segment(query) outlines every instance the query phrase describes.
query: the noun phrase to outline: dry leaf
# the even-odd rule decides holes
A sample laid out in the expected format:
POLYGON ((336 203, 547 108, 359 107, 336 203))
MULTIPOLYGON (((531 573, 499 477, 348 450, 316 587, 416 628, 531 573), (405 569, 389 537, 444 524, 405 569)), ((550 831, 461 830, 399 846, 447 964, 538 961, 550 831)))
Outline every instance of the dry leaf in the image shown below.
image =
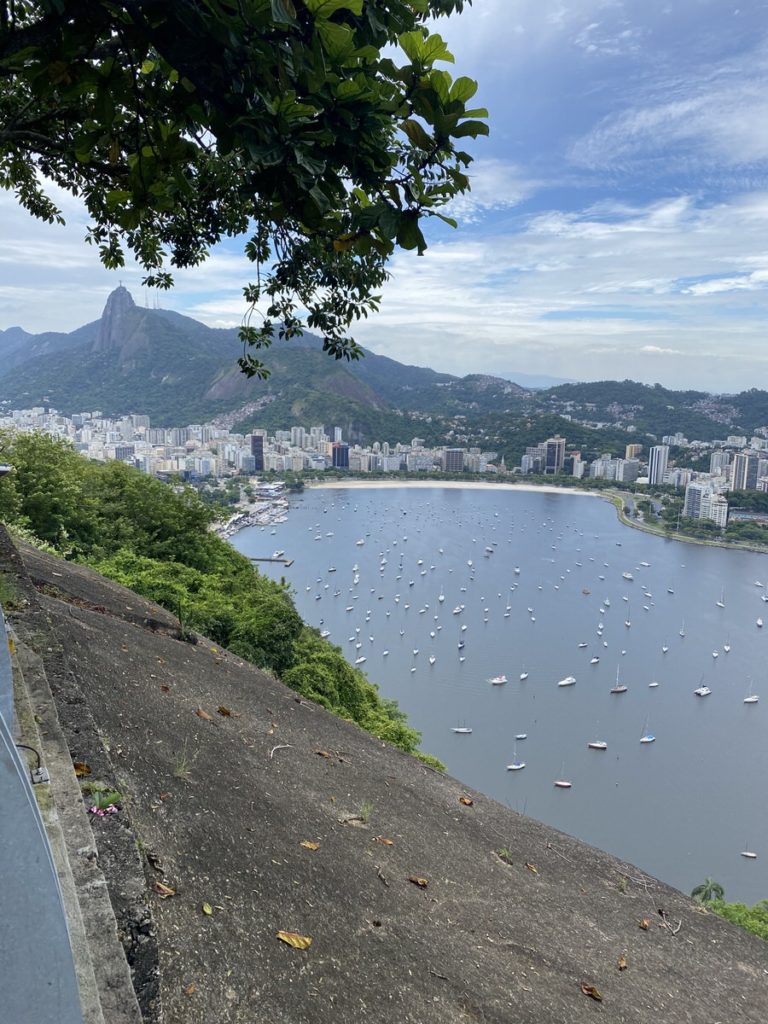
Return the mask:
POLYGON ((535 875, 538 875, 538 870, 535 865, 529 862, 525 862, 525 867, 535 875))
POLYGON ((314 851, 320 848, 320 843, 305 840, 300 842, 300 846, 310 850, 314 851))
POLYGON ((164 801, 172 795, 170 792, 166 791, 165 792, 161 792, 159 795, 159 800, 164 801))
POLYGON ((170 686, 165 684, 161 684, 160 688, 162 692, 166 693, 170 692, 170 686))
POLYGON ((78 762, 72 762, 76 777, 81 778, 91 774, 91 767, 87 763, 76 761, 78 762))
POLYGON ((382 836, 374 837, 372 841, 377 842, 383 845, 390 846, 394 846, 394 841, 388 838, 382 836))
POLYGON ((582 993, 597 1001, 602 1001, 603 999, 602 995, 596 987, 583 981, 580 986, 582 993))
POLYGON ((639 928, 643 930, 648 930, 650 925, 649 919, 645 918, 639 922, 639 928))
POLYGON ((210 916, 213 914, 213 910, 210 904, 206 902, 202 902, 201 909, 204 915, 210 916))
POLYGON ((154 890, 162 899, 166 899, 175 895, 176 895, 176 890, 162 882, 156 881, 154 884, 154 890))
POLYGON ((240 717, 240 715, 234 712, 226 706, 219 706, 217 709, 219 715, 226 717, 240 717))
POLYGON ((428 885, 428 879, 416 876, 409 876, 408 880, 415 885, 421 888, 426 888, 428 885))
POLYGON ((184 993, 188 996, 193 994, 197 989, 196 983, 192 982, 184 989, 184 993))
POLYGON ((617 961, 617 966, 619 971, 623 971, 628 967, 628 963, 626 957, 622 954, 617 961))
POLYGON ((474 801, 468 796, 462 795, 459 799, 459 801, 462 805, 469 806, 473 806, 474 801))
POLYGON ((332 754, 324 750, 316 750, 315 753, 325 758, 332 758, 332 754))
POLYGON ((277 938, 293 948, 304 950, 309 948, 312 943, 312 938, 308 936, 304 936, 294 932, 287 932, 281 930, 277 932, 277 938))
POLYGON ((200 718, 206 721, 212 721, 212 716, 204 710, 200 708, 198 708, 195 713, 200 718))

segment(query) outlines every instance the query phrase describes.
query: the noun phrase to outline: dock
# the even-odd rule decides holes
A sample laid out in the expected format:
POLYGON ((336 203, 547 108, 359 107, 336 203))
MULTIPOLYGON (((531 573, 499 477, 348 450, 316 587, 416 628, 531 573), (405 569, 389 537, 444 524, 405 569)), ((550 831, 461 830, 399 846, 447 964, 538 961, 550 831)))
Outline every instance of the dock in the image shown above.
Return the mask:
POLYGON ((286 559, 282 557, 278 558, 270 557, 262 557, 248 556, 250 561, 255 562, 259 562, 280 563, 287 567, 293 566, 294 559, 286 559))

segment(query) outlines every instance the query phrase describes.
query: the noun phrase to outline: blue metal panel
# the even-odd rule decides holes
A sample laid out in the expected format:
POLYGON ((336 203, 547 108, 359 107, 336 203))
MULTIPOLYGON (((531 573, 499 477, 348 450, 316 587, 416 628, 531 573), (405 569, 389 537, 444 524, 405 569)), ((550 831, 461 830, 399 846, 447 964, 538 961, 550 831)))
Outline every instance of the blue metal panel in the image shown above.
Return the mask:
POLYGON ((0 1019, 17 1024, 83 1024, 70 941, 62 897, 46 834, 29 778, 29 773, 16 748, 10 724, 7 695, 12 693, 11 665, 7 647, 4 621, 0 612, 0 727, 0 1019))

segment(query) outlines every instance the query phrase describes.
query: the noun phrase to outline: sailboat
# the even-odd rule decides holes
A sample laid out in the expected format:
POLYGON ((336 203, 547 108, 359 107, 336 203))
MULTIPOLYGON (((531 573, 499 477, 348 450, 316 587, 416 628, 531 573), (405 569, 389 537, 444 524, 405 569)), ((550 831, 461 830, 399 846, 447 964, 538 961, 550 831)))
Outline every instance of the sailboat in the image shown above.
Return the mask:
POLYGON ((683 619, 681 626, 681 630, 680 628, 679 634, 681 637, 685 637, 685 623, 683 619))
POLYGON ((665 641, 662 645, 661 649, 663 653, 667 653, 669 649, 668 645, 665 641))
POLYGON ((452 727, 452 732, 456 734, 462 734, 464 735, 472 733, 472 728, 464 725, 460 725, 458 726, 452 727))
POLYGON ((616 681, 615 685, 610 689, 610 693, 615 694, 620 694, 626 692, 628 688, 624 683, 620 683, 619 676, 620 668, 621 667, 617 666, 617 670, 616 681))
POLYGON ((589 741, 587 745, 589 749, 604 751, 607 750, 607 742, 600 740, 593 741, 589 741))
POLYGON ((731 649, 730 638, 729 638, 723 646, 723 649, 725 653, 729 653, 731 649))
POLYGON ((513 762, 507 765, 507 771, 517 771, 526 768, 526 762, 518 759, 516 748, 516 743, 513 752, 513 762))
POLYGON ((444 595, 442 587, 440 593, 438 597, 438 602, 442 604, 445 600, 445 595, 444 595))
POLYGON ((720 599, 716 602, 716 606, 720 608, 724 608, 724 589, 722 589, 720 599))
POLYGON ((523 681, 527 679, 529 675, 528 671, 524 670, 524 671, 520 673, 519 680, 523 681))
POLYGON ((757 704, 759 700, 759 696, 757 694, 750 692, 752 687, 752 681, 750 680, 743 703, 748 704, 757 704))
POLYGON ((650 744, 655 742, 655 735, 649 732, 648 727, 648 718, 646 718, 645 724, 643 730, 643 734, 640 739, 640 744, 650 744))
POLYGON ((750 851, 747 845, 746 848, 742 851, 740 855, 747 859, 753 859, 751 860, 757 859, 757 853, 750 851))

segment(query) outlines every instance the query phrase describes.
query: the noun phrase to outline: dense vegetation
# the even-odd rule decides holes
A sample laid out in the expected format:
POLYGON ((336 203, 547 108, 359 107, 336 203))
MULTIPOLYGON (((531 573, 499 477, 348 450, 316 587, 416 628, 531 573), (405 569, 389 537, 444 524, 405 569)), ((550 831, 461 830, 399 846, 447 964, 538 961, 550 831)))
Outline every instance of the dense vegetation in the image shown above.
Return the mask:
POLYGON ((762 939, 768 941, 768 900, 762 900, 750 907, 742 903, 730 903, 725 901, 725 893, 723 887, 713 879, 709 877, 692 890, 691 895, 696 901, 701 903, 713 912, 739 926, 762 939))
POLYGON ((119 462, 97 463, 85 461, 68 444, 45 435, 0 435, 0 462, 10 462, 15 471, 0 480, 0 520, 66 558, 83 562, 177 614, 185 629, 196 630, 261 668, 274 672, 297 691, 408 752, 415 753, 420 738, 394 702, 384 699, 360 671, 351 667, 340 652, 302 622, 286 587, 258 574, 249 561, 208 530, 216 512, 188 488, 172 488, 119 462))

